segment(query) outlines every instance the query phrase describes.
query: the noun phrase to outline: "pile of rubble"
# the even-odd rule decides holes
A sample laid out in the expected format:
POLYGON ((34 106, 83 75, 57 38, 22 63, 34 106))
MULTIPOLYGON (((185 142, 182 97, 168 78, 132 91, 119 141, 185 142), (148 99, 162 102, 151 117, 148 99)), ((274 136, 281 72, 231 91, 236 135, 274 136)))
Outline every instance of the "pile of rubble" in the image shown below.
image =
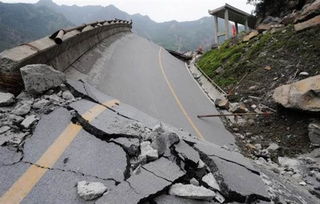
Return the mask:
MULTIPOLYGON (((81 126, 87 133, 101 142, 118 147, 124 151, 117 156, 125 155, 127 165, 123 172, 123 179, 109 178, 116 184, 111 187, 99 182, 84 180, 79 181, 76 186, 78 195, 85 200, 93 200, 99 198, 95 203, 217 203, 227 203, 231 202, 250 203, 261 201, 270 201, 269 195, 259 173, 252 165, 250 161, 238 153, 229 151, 219 146, 194 138, 188 133, 161 123, 154 127, 150 127, 114 109, 109 107, 111 116, 116 118, 108 127, 104 122, 96 123, 86 120, 81 114, 81 108, 90 103, 104 105, 94 93, 99 92, 85 82, 79 81, 67 81, 63 74, 46 65, 29 65, 21 68, 21 72, 25 87, 25 91, 21 92, 17 97, 9 93, 2 92, 0 96, 1 102, 1 121, 0 134, 1 148, 10 147, 10 151, 21 152, 23 156, 16 162, 23 162, 29 165, 37 165, 40 169, 39 164, 29 161, 25 158, 35 147, 34 141, 45 139, 39 129, 50 129, 54 122, 59 123, 54 116, 59 116, 66 120, 70 117, 72 122, 81 126), (130 121, 129 125, 123 126, 121 120, 130 121), (117 127, 119 132, 113 131, 111 127, 117 127)), ((53 169, 48 167, 41 166, 41 168, 53 169)), ((51 137, 50 130, 47 137, 51 137)), ((3 156, 2 148, 0 156, 3 156)))

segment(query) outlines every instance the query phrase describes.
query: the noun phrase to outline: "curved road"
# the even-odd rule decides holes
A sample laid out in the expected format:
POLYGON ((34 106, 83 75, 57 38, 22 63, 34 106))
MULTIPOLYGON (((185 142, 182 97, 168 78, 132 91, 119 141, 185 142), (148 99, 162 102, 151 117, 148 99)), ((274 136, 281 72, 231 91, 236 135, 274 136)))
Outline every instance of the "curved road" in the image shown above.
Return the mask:
POLYGON ((184 62, 178 60, 161 47, 149 41, 132 33, 114 37, 118 39, 114 43, 104 42, 86 54, 67 71, 68 76, 72 78, 84 78, 103 92, 116 98, 123 102, 131 105, 158 119, 174 126, 188 131, 201 139, 207 140, 219 145, 225 145, 229 146, 234 144, 234 138, 225 128, 221 120, 217 118, 198 119, 196 116, 200 114, 218 113, 214 105, 200 88, 189 72, 184 62))

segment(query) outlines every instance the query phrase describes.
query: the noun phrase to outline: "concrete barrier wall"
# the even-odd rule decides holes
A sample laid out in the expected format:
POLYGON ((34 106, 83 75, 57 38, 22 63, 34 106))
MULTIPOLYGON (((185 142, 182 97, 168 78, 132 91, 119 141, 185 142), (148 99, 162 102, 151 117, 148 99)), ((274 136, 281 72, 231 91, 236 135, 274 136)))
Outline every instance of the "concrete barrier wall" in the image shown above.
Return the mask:
POLYGON ((16 88, 23 85, 22 82, 19 69, 28 64, 47 64, 52 66, 59 71, 64 71, 87 51, 91 49, 103 40, 115 34, 122 32, 130 32, 132 27, 132 22, 117 20, 111 21, 104 21, 97 23, 97 22, 80 27, 64 31, 61 44, 57 44, 54 39, 55 35, 47 37, 6 50, 0 53, 0 85, 7 88, 14 87, 16 88))

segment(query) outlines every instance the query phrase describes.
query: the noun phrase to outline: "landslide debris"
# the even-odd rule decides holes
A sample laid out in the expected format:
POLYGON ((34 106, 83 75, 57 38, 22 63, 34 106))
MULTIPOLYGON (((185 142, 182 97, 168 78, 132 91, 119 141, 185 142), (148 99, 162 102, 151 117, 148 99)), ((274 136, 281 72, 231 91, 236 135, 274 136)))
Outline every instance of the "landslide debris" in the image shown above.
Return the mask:
POLYGON ((315 177, 320 170, 315 152, 319 151, 319 108, 320 103, 319 86, 320 62, 320 40, 317 36, 320 31, 319 11, 320 1, 318 0, 308 4, 299 11, 293 13, 283 18, 266 17, 257 28, 249 33, 243 33, 236 37, 227 41, 218 48, 210 51, 201 56, 196 56, 196 62, 200 69, 222 88, 226 93, 226 98, 221 97, 214 102, 222 114, 235 113, 230 117, 222 117, 229 130, 234 133, 242 153, 255 160, 258 165, 262 168, 280 175, 279 179, 289 180, 296 185, 300 186, 311 194, 316 197, 319 192, 319 183, 315 177), (289 159, 294 159, 297 165, 293 166, 284 161, 294 162, 289 159))

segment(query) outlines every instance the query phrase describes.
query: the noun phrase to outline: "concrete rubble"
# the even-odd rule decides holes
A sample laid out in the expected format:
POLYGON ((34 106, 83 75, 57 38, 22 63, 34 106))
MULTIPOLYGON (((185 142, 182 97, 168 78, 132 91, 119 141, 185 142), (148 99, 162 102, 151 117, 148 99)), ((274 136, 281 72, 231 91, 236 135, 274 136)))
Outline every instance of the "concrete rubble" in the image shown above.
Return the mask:
MULTIPOLYGON (((169 199, 176 203, 182 200, 192 203, 197 202, 203 203, 212 202, 244 202, 247 197, 256 201, 263 200, 268 201, 269 197, 265 190, 261 190, 266 187, 259 178, 259 172, 240 154, 226 150, 216 145, 212 146, 193 137, 188 133, 158 122, 153 125, 138 121, 125 114, 132 108, 121 104, 102 112, 95 120, 88 121, 81 117, 87 108, 113 98, 104 95, 94 88, 87 84, 85 90, 82 81, 73 81, 65 84, 60 84, 40 94, 33 95, 24 92, 18 96, 16 102, 2 109, 0 140, 2 146, 13 148, 24 153, 17 159, 11 161, 13 166, 21 163, 30 165, 36 165, 37 159, 34 152, 43 151, 70 122, 78 124, 84 129, 74 144, 78 153, 74 155, 67 150, 62 160, 49 169, 54 172, 58 171, 69 172, 76 175, 83 175, 83 179, 77 181, 77 193, 80 198, 86 200, 93 200, 97 203, 128 203, 161 202, 169 199), (105 152, 106 156, 96 158, 93 149, 105 152), (83 165, 79 160, 93 161, 91 165, 83 165), (243 183, 242 177, 255 183, 254 187, 247 182, 243 183), (60 127, 48 132, 46 131, 53 126, 60 127), (91 182, 89 175, 94 176, 95 180, 91 182), (45 141, 42 135, 46 132, 45 141), (91 151, 80 151, 85 148, 91 151), (246 187, 239 188, 245 183, 246 187)), ((149 117, 147 121, 156 121, 149 116, 142 117, 149 117)))
POLYGON ((15 99, 14 95, 10 93, 6 93, 0 92, 0 107, 5 106, 7 106, 13 104, 15 99))
POLYGON ((79 181, 77 185, 77 192, 81 198, 87 201, 93 200, 101 196, 107 191, 107 187, 103 184, 99 182, 95 182, 79 181))

